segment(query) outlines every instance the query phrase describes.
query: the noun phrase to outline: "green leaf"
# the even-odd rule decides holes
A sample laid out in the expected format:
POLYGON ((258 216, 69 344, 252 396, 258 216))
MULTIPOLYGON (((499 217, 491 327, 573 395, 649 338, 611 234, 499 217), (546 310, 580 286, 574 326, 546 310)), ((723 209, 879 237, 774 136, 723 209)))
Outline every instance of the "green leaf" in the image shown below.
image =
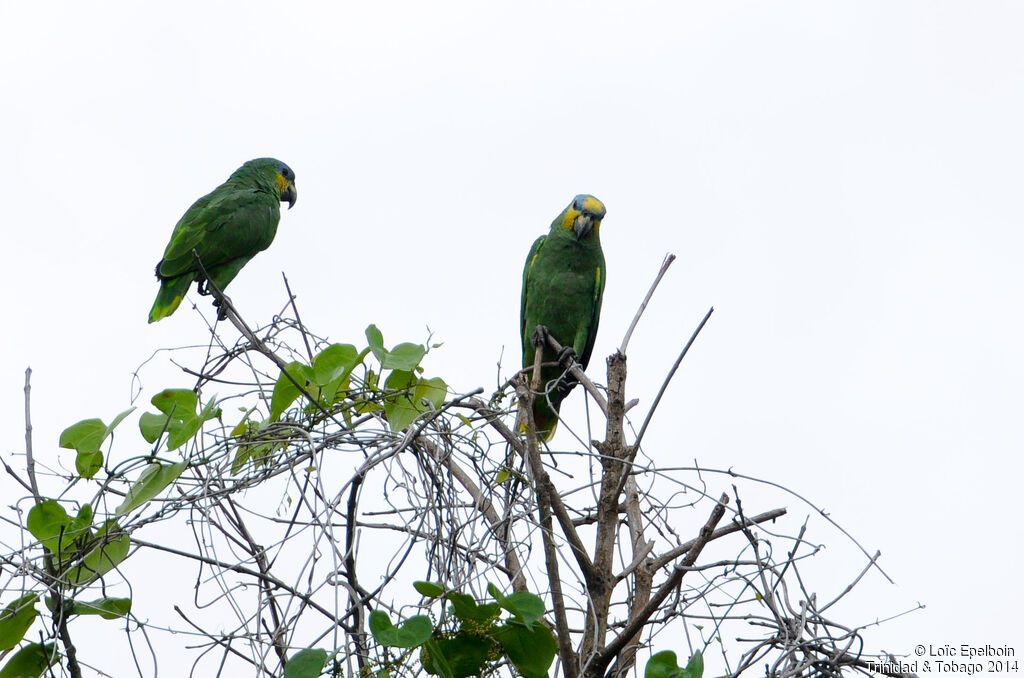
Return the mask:
POLYGON ((284 678, 315 678, 321 674, 328 661, 329 655, 327 651, 322 649, 303 649, 288 659, 284 669, 284 678))
POLYGON ((232 474, 236 475, 241 472, 247 462, 252 460, 257 468, 266 463, 267 459, 277 450, 285 447, 285 444, 280 442, 271 443, 255 444, 245 443, 238 446, 235 458, 232 463, 232 474))
POLYGON ((70 518, 63 507, 55 500, 46 500, 30 509, 26 522, 27 529, 53 554, 58 556, 77 552, 81 542, 91 536, 92 507, 88 504, 82 506, 74 519, 70 518))
POLYGON ((431 598, 438 598, 444 595, 446 589, 442 584, 425 581, 414 581, 413 586, 417 592, 426 597, 431 598))
POLYGON ((454 678, 454 674, 443 653, 439 649, 435 640, 432 637, 423 644, 420 655, 420 660, 421 664, 428 673, 441 676, 441 678, 454 678))
POLYGON ((106 435, 108 435, 128 416, 135 411, 136 407, 134 406, 118 414, 113 420, 107 427, 106 431, 106 435))
POLYGON ((75 463, 76 469, 82 478, 89 479, 95 476, 103 464, 103 454, 99 451, 93 452, 78 452, 75 463))
POLYGON ((443 404, 447 395, 447 384, 439 377, 428 379, 420 379, 417 385, 414 401, 418 404, 422 405, 421 401, 425 400, 429 402, 433 405, 433 409, 439 409, 443 404))
POLYGON ((205 421, 220 417, 221 411, 216 402, 216 398, 212 397, 207 403, 201 412, 197 416, 194 410, 183 413, 181 420, 175 420, 176 414, 171 416, 171 422, 168 428, 167 446, 169 450, 175 449, 186 443, 198 433, 205 421))
POLYGON ((446 678, 465 678, 482 675, 483 668, 494 645, 489 638, 460 633, 452 637, 433 640, 425 644, 421 652, 421 662, 424 669, 431 675, 442 675, 446 678))
POLYGON ((509 659, 524 678, 547 678, 547 672, 552 663, 557 651, 557 646, 553 635, 547 627, 536 623, 531 629, 513 619, 493 631, 493 636, 498 640, 509 659))
POLYGON ((107 521, 97 532, 85 556, 80 563, 72 568, 68 574, 68 581, 74 585, 84 585, 90 583, 113 569, 128 556, 131 544, 129 536, 125 533, 115 534, 120 529, 115 521, 107 521))
POLYGON ((105 424, 99 419, 90 419, 81 421, 65 429, 60 436, 59 445, 63 448, 77 450, 76 469, 82 477, 88 479, 93 477, 103 464, 103 455, 100 449, 103 442, 123 419, 134 411, 134 407, 118 414, 109 426, 105 424))
POLYGON ((687 664, 681 675, 681 678, 702 678, 704 667, 702 653, 698 649, 690 659, 687 664))
POLYGON ((39 594, 31 593, 17 599, 5 607, 0 614, 0 652, 4 652, 13 648, 21 641, 38 614, 34 606, 39 594))
POLYGON ((60 447, 68 449, 74 449, 79 452, 94 452, 99 450, 107 432, 107 425, 97 418, 80 421, 65 429, 61 434, 59 440, 60 447))
POLYGON ((457 592, 449 592, 448 599, 452 605, 452 613, 459 619, 465 621, 471 621, 485 624, 497 618, 500 613, 500 606, 496 603, 480 604, 479 606, 472 596, 457 592))
POLYGON ((644 678, 675 678, 680 670, 677 664, 677 657, 675 651, 662 651, 651 656, 646 664, 644 674, 644 678))
POLYGON ((142 472, 138 480, 132 485, 120 506, 115 510, 115 515, 119 517, 124 515, 147 502, 155 497, 178 478, 187 466, 187 460, 173 464, 167 465, 156 462, 149 464, 142 472))
POLYGON ((544 615, 545 609, 542 599, 534 594, 525 591, 513 593, 499 601, 501 607, 509 611, 529 628, 544 615))
POLYGON ((98 615, 105 619, 109 620, 126 617, 131 610, 132 600, 129 598, 102 598, 89 602, 83 602, 73 601, 71 605, 71 613, 78 615, 98 615))
POLYGON ((415 406, 412 396, 418 379, 410 372, 395 370, 389 376, 385 384, 387 391, 384 406, 386 417, 393 432, 401 431, 414 421, 422 411, 415 406))
POLYGON ((247 409, 242 408, 244 413, 241 420, 232 430, 230 434, 233 437, 240 436, 252 430, 257 424, 251 421, 249 417, 256 410, 256 406, 247 409))
POLYGON ((232 462, 231 471, 232 475, 237 475, 244 467, 251 457, 255 446, 244 444, 237 446, 235 457, 232 462))
POLYGON ((217 405, 216 397, 212 397, 207 403, 203 410, 199 414, 199 419, 203 422, 216 418, 220 418, 221 414, 221 410, 217 405))
POLYGON ((143 437, 150 443, 155 443, 164 431, 168 433, 167 446, 169 450, 176 449, 192 438, 200 429, 204 421, 220 416, 220 410, 216 405, 216 398, 211 398, 202 411, 197 415, 198 398, 193 391, 186 389, 166 389, 152 398, 151 402, 162 414, 145 413, 140 417, 139 426, 143 437))
POLYGON ((60 657, 59 653, 54 652, 54 643, 45 644, 33 643, 23 647, 14 655, 0 671, 0 678, 39 678, 50 666, 58 661, 60 657))
POLYGON ((490 595, 500 604, 504 601, 505 597, 500 590, 492 583, 488 583, 486 589, 489 595, 490 595))
POLYGON ((313 382, 320 386, 324 386, 338 379, 344 379, 360 361, 359 352, 353 344, 332 344, 321 351, 313 360, 313 382))
POLYGON ((195 414, 198 403, 198 399, 194 391, 187 389, 167 389, 153 396, 151 402, 162 413, 180 419, 187 414, 195 414))
POLYGON ((662 651, 651 656, 645 667, 644 678, 702 678, 703 668, 703 660, 701 652, 697 651, 691 658, 685 668, 680 668, 677 664, 677 657, 674 651, 662 651))
POLYGON ((386 416, 393 431, 400 431, 417 419, 421 414, 435 410, 443 404, 447 391, 447 384, 441 378, 423 379, 417 378, 413 372, 394 370, 389 376, 385 384, 386 392, 384 407, 386 416))
POLYGON ((145 440, 150 444, 155 443, 159 436, 163 433, 168 421, 168 416, 161 414, 155 414, 147 412, 141 415, 139 421, 140 432, 145 440))
POLYGON ((360 415, 375 411, 378 411, 384 409, 379 405, 371 400, 363 399, 357 399, 353 401, 353 407, 356 414, 360 415))
POLYGON ((168 450, 173 450, 178 448, 192 438, 201 428, 202 420, 194 415, 186 419, 178 421, 172 419, 168 427, 168 431, 167 446, 168 450))
POLYGON ((93 510, 91 504, 86 504, 81 506, 75 518, 71 519, 64 531, 64 539, 66 543, 65 551, 70 548, 74 548, 74 545, 81 537, 90 535, 93 517, 93 510))
POLYGON ((384 347, 382 334, 376 326, 372 324, 366 328, 365 333, 371 350, 383 369, 391 369, 411 372, 418 367, 426 353, 424 346, 408 342, 399 344, 389 351, 384 347))
POLYGON ((421 344, 406 343, 401 343, 388 352, 386 357, 382 362, 382 368, 408 371, 412 371, 416 369, 427 352, 421 344))
POLYGON ((312 368, 294 360, 286 366, 275 384, 271 400, 271 422, 277 421, 280 417, 294 402, 299 396, 301 391, 292 380, 306 388, 312 380, 313 375, 312 368))
POLYGON ((61 543, 64 530, 69 524, 71 520, 63 506, 55 500, 46 500, 32 507, 27 515, 26 526, 30 533, 43 544, 52 554, 57 554, 61 543))
POLYGON ((369 347, 379 362, 383 364, 388 352, 384 348, 382 334, 375 324, 370 324, 365 331, 365 335, 368 341, 369 347))
POLYGON ((369 616, 369 628, 375 640, 386 647, 411 648, 419 646, 429 639, 433 631, 433 625, 429 617, 422 615, 418 615, 411 617, 404 622, 401 627, 395 627, 386 613, 374 609, 369 616))

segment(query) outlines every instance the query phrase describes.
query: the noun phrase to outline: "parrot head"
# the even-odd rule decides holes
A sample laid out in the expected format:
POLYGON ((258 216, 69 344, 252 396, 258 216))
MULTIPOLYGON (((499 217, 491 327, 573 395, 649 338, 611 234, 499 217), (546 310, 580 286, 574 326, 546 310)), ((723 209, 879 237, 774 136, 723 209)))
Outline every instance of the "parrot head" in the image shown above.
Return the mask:
POLYGON ((277 161, 279 165, 275 178, 275 182, 280 194, 281 201, 287 201, 291 210, 297 199, 297 190, 295 184, 295 174, 292 169, 282 162, 277 161))
POLYGON ((295 173, 287 164, 274 158, 258 158, 245 162, 231 177, 245 177, 251 180, 254 176, 258 182, 265 185, 265 182, 270 181, 277 191, 282 202, 287 201, 290 209, 297 200, 297 190, 295 184, 295 173))
POLYGON ((592 233, 596 235, 599 231, 600 223, 606 213, 605 205, 592 195, 582 194, 576 196, 572 202, 563 212, 556 221, 560 223, 564 229, 573 231, 577 242, 592 233))

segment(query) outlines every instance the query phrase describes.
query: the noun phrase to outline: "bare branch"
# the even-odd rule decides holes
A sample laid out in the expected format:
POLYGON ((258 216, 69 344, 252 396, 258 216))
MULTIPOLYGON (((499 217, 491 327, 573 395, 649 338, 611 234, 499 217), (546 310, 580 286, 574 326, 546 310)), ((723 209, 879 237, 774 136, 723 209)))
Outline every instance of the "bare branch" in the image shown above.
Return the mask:
POLYGON ((647 603, 626 625, 616 638, 607 645, 594 661, 595 675, 599 675, 608 664, 640 630, 658 609, 671 592, 677 588, 688 568, 694 564, 705 546, 710 540, 718 523, 724 515, 729 500, 727 495, 722 494, 708 520, 701 529, 699 535, 694 539, 694 543, 679 567, 674 568, 668 579, 658 587, 647 603))
POLYGON ((623 354, 627 354, 627 347, 632 334, 653 295, 655 290, 670 266, 677 257, 671 253, 667 253, 663 260, 655 279, 642 302, 627 331, 619 348, 619 352, 623 354))
POLYGON ((31 490, 36 503, 43 501, 38 488, 35 471, 35 463, 32 442, 32 427, 30 406, 31 384, 31 378, 32 370, 29 366, 25 371, 24 394, 25 441, 26 461, 26 471, 31 490))
POLYGON ((635 450, 640 449, 640 444, 646 432, 648 426, 655 411, 671 380, 694 341, 709 319, 714 310, 712 306, 699 324, 684 347, 681 352, 660 388, 633 444, 635 450))

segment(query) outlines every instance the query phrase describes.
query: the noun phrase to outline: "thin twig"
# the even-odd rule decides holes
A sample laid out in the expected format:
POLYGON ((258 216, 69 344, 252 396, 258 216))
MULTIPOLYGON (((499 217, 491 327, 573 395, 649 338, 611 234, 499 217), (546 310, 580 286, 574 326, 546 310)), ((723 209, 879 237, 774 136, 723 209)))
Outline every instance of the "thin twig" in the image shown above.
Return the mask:
MULTIPOLYGON (((282 276, 289 299, 289 302, 295 315, 296 322, 300 327, 304 327, 299 314, 295 300, 295 296, 292 292, 287 277, 282 270, 282 276)), ((309 360, 312 362, 314 356, 306 332, 302 330, 301 334, 307 353, 309 360)))
MULTIPOLYGON (((528 444, 526 449, 529 468, 536 484, 538 493, 548 492, 548 499, 565 537, 569 544, 570 550, 585 578, 592 578, 597 575, 594 564, 590 559, 585 547, 560 496, 555 489, 543 465, 538 461, 531 461, 528 444)), ((517 384, 517 390, 519 397, 523 402, 529 400, 533 393, 521 379, 517 384)), ((532 412, 526 407, 523 416, 531 417, 525 421, 532 423, 532 412)))
POLYGON ((339 427, 344 428, 343 424, 336 419, 320 402, 318 398, 313 398, 304 385, 299 383, 287 369, 287 364, 259 339, 244 321, 238 313, 230 299, 210 279, 196 250, 192 249, 192 253, 195 261, 201 273, 206 280, 207 290, 211 292, 220 305, 219 309, 244 337, 248 341, 262 354, 271 360, 308 401, 313 405, 324 415, 336 423, 339 427))
MULTIPOLYGON (((555 620, 557 644, 565 678, 578 678, 578 658, 573 650, 559 571, 558 556, 555 544, 551 517, 552 495, 557 496, 540 460, 539 442, 536 427, 532 414, 533 400, 536 396, 533 388, 519 388, 520 419, 526 423, 526 445, 527 463, 535 482, 541 528, 541 534, 548 581, 552 597, 552 603, 555 620)), ((539 347, 535 354, 535 379, 538 375, 543 353, 539 347)), ((577 547, 582 549, 582 543, 577 547)))
POLYGON ((648 602, 633 619, 628 622, 618 636, 605 647, 594 660, 595 668, 601 672, 608 664, 640 630, 660 607, 669 594, 676 589, 686 572, 684 568, 692 566, 714 533, 715 528, 724 515, 729 500, 728 495, 722 494, 711 514, 681 564, 682 568, 674 568, 672 574, 659 587, 648 602))
MULTIPOLYGON (((643 528, 644 521, 639 500, 640 493, 634 475, 629 474, 625 485, 625 502, 627 519, 633 556, 633 561, 625 570, 635 569, 629 602, 630 618, 638 614, 649 601, 653 583, 654 568, 648 557, 656 542, 646 540, 643 528)), ((613 676, 621 676, 630 671, 635 664, 636 654, 640 644, 640 629, 626 645, 618 657, 610 673, 613 676)))
POLYGON ((658 285, 670 266, 677 257, 671 253, 667 253, 652 284, 633 319, 624 337, 619 349, 620 353, 626 354, 628 344, 632 334, 658 285))
POLYGON ((183 620, 195 629, 199 634, 208 639, 215 644, 223 648, 228 652, 246 661, 264 673, 271 676, 273 675, 270 671, 254 662, 249 658, 231 646, 231 644, 215 636, 213 632, 204 630, 186 616, 179 606, 174 605, 173 608, 183 620))
POLYGON ((661 399, 674 375, 691 346, 709 319, 714 310, 712 306, 699 324, 684 347, 662 384, 656 396, 633 445, 633 450, 639 450, 641 442, 653 415, 661 399))
MULTIPOLYGON (((698 539, 693 539, 676 547, 656 558, 653 564, 654 569, 660 569, 686 553, 698 543, 698 539)), ((747 525, 769 522, 787 514, 787 509, 779 508, 745 519, 747 525)), ((743 529, 744 523, 734 522, 726 526, 716 529, 706 541, 713 541, 743 529)), ((622 579, 627 573, 623 571, 617 578, 622 579)))
POLYGON ((31 388, 30 382, 32 371, 31 366, 25 369, 24 396, 25 438, 26 462, 26 471, 34 500, 37 504, 42 501, 37 482, 35 472, 35 465, 32 442, 32 434, 33 428, 31 422, 30 402, 31 388))
MULTIPOLYGON (((56 565, 48 548, 44 547, 44 566, 50 597, 48 603, 67 661, 68 672, 74 678, 81 678, 82 674, 77 657, 77 650, 72 640, 67 622, 67 612, 65 608, 61 580, 58 574, 56 565)), ((36 506, 43 502, 36 478, 32 439, 31 409, 30 405, 32 368, 28 367, 25 372, 24 398, 26 460, 26 470, 36 506)))

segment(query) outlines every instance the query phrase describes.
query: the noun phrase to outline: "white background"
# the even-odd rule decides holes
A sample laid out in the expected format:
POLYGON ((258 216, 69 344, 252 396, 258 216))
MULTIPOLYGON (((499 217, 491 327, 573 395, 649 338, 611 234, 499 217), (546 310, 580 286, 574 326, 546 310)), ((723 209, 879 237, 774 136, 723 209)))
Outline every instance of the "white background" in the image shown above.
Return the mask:
MULTIPOLYGON (((264 323, 286 300, 280 273, 286 272, 307 325, 334 340, 362 344, 364 326, 375 321, 389 343, 426 340, 428 326, 442 346, 428 358, 428 370, 461 392, 496 385, 498 359, 506 378, 519 362, 518 311, 522 263, 530 244, 576 193, 593 193, 609 208, 601 232, 609 270, 602 322, 590 372, 603 381, 603 357, 614 350, 666 251, 679 256, 630 344, 630 391, 645 409, 682 345, 709 305, 717 310, 678 374, 644 445, 660 464, 724 467, 784 484, 823 508, 880 560, 895 586, 871 573, 840 621, 863 625, 924 603, 925 609, 868 630, 869 648, 907 654, 918 644, 1021 643, 1023 545, 1019 515, 1024 389, 1023 275, 1024 9, 1015 2, 885 2, 523 3, 106 3, 4 3, 0 10, 0 181, 4 195, 2 256, 4 320, 0 343, 0 455, 15 468, 23 467, 22 372, 32 366, 36 454, 53 465, 74 455, 56 448, 60 430, 81 418, 109 418, 130 405, 133 371, 159 348, 206 343, 208 335, 190 300, 209 314, 209 301, 192 294, 175 316, 151 326, 145 320, 157 286, 152 271, 180 214, 249 157, 277 156, 296 170, 299 201, 283 215, 276 242, 241 273, 229 291, 245 317, 264 323)), ((821 589, 836 594, 865 564, 839 534, 815 535, 849 557, 820 575, 821 589)), ((165 386, 192 385, 167 365, 143 378, 141 404, 165 386)), ((752 512, 786 504, 798 522, 814 509, 780 494, 745 508, 752 512)), ((5 505, 24 493, 4 475, 0 489, 5 505)), ((564 413, 579 417, 583 397, 575 394, 564 413)), ((712 478, 712 494, 729 490, 728 478, 712 478)))

